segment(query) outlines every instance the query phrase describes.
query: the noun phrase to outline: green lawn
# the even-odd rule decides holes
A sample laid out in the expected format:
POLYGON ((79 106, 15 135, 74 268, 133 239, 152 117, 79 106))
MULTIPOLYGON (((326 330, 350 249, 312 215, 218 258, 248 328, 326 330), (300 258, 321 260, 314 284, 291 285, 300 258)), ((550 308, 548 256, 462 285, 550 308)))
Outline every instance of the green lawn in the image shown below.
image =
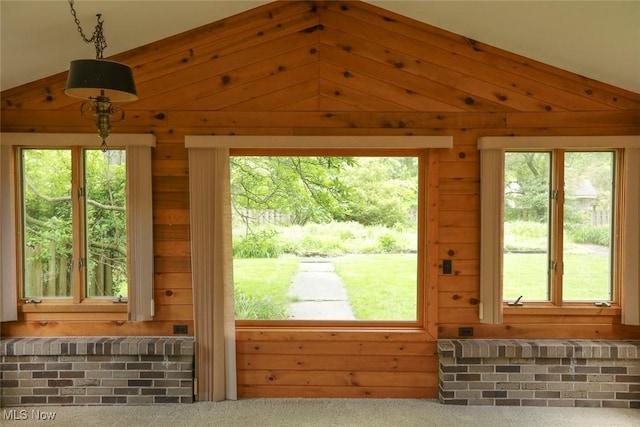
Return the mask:
MULTIPOLYGON (((417 293, 416 276, 416 255, 393 254, 391 255, 357 255, 341 257, 336 263, 336 270, 345 285, 355 315, 358 320, 416 320, 416 297, 417 293)), ((284 257, 273 259, 234 259, 234 277, 236 318, 246 320, 270 319, 281 320, 286 318, 286 310, 290 302, 288 291, 293 277, 297 272, 299 263, 296 257, 284 257)))
MULTIPOLYGON (((565 259, 565 269, 563 281, 564 295, 564 300, 610 300, 609 289, 610 264, 609 257, 585 254, 566 254, 565 259)), ((508 301, 516 299, 523 294, 523 301, 542 300, 547 300, 547 254, 510 253, 504 255, 504 299, 508 301)))
POLYGON ((294 256, 268 259, 234 259, 234 282, 236 319, 249 320, 264 319, 284 319, 289 302, 288 291, 293 277, 298 270, 299 262, 294 256))
MULTIPOLYGON (((377 254, 373 255, 353 255, 336 258, 336 271, 344 283, 357 320, 415 320, 417 311, 416 256, 412 254, 377 254)), ((234 277, 236 308, 236 318, 245 320, 270 319, 281 320, 286 318, 286 310, 291 301, 288 292, 293 277, 298 271, 299 261, 295 256, 266 259, 234 259, 234 277)), ((564 280, 565 300, 609 300, 609 257, 579 253, 567 255, 564 280)), ((504 300, 514 300, 523 294, 523 301, 547 300, 547 258, 545 254, 532 254, 508 253, 504 259, 504 300)))
POLYGON ((416 320, 417 280, 417 258, 415 254, 386 254, 384 255, 355 255, 339 258, 336 263, 336 271, 341 278, 346 288, 355 315, 358 320, 416 320))

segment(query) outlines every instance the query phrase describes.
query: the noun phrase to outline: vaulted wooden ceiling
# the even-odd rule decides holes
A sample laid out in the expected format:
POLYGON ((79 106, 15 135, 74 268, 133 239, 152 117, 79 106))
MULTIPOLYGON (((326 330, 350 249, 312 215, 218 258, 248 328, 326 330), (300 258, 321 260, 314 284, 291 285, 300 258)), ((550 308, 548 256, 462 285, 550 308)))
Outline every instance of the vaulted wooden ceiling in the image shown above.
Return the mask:
MULTIPOLYGON (((133 67, 140 100, 127 105, 127 110, 182 111, 349 111, 494 112, 597 111, 640 110, 640 95, 509 53, 361 2, 293 2, 271 3, 226 19, 112 57, 133 67)), ((67 72, 2 92, 2 109, 51 110, 78 109, 78 101, 63 94, 67 72)))

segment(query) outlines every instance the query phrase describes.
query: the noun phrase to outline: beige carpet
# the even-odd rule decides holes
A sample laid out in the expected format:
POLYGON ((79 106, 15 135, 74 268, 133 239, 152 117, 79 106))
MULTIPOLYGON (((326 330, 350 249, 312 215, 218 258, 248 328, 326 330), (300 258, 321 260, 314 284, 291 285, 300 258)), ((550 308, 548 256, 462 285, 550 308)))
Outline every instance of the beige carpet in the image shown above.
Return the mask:
POLYGON ((16 425, 25 426, 105 426, 128 427, 132 426, 157 427, 169 426, 174 427, 203 426, 230 427, 367 427, 487 426, 494 427, 511 426, 526 427, 530 426, 559 427, 563 426, 640 427, 640 410, 629 409, 575 408, 543 408, 469 407, 442 405, 432 400, 381 399, 248 399, 235 402, 203 403, 179 405, 126 407, 122 406, 72 407, 3 408, 0 423, 3 427, 16 425), (32 411, 55 412, 55 419, 46 421, 34 419, 32 411), (6 419, 12 415, 6 411, 15 411, 14 415, 28 419, 21 421, 10 421, 6 419))

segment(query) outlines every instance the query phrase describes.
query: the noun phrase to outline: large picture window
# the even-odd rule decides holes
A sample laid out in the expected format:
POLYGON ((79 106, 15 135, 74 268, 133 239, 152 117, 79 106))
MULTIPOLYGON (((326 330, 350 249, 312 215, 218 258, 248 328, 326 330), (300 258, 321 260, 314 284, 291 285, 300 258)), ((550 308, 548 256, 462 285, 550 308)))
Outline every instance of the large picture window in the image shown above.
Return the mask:
POLYGON ((77 300, 95 297, 127 297, 127 227, 126 204, 126 151, 122 149, 111 149, 107 151, 75 147, 71 148, 23 148, 19 150, 20 173, 21 267, 22 296, 26 299, 57 298, 73 298, 77 300))
POLYGON ((420 200, 420 168, 425 166, 421 155, 363 156, 261 156, 231 156, 230 163, 234 266, 235 312, 237 320, 417 321, 419 304, 418 223, 420 200))

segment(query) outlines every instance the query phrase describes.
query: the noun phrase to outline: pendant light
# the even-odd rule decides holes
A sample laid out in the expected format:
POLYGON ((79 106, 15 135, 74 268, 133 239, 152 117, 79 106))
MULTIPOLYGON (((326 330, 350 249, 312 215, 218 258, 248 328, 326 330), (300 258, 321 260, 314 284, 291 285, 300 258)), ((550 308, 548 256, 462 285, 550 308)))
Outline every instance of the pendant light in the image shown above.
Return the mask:
POLYGON ((106 140, 111 129, 111 124, 124 119, 124 111, 121 107, 113 105, 112 102, 129 102, 138 99, 131 67, 124 64, 103 59, 103 51, 107 46, 103 31, 103 22, 101 14, 97 14, 97 24, 90 39, 84 33, 77 18, 73 0, 69 0, 72 15, 77 26, 77 30, 85 43, 94 43, 96 50, 96 59, 83 59, 71 61, 65 92, 67 95, 85 100, 80 109, 83 117, 95 121, 98 134, 102 140, 102 147, 103 151, 107 150, 106 140))

